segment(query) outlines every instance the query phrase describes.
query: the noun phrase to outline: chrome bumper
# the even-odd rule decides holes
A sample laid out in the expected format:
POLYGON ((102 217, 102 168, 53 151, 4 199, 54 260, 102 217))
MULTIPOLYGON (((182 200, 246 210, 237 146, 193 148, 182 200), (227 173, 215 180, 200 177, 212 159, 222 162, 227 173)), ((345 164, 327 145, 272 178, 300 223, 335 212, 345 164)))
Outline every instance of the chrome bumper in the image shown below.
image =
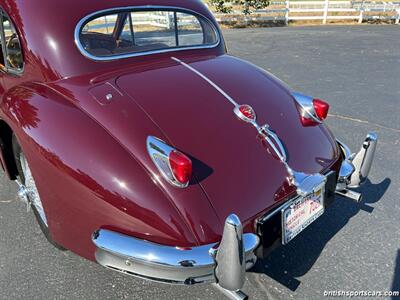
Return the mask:
POLYGON ((257 260, 254 251, 260 242, 257 235, 249 233, 242 234, 242 225, 236 215, 230 215, 226 221, 221 243, 212 244, 195 247, 188 249, 166 246, 138 239, 108 230, 101 229, 93 235, 93 241, 96 246, 95 256, 98 263, 106 267, 131 275, 160 282, 176 284, 193 284, 207 282, 216 282, 224 288, 234 291, 238 290, 243 286, 245 271, 253 266, 257 260))
POLYGON ((336 193, 349 198, 358 202, 361 200, 361 194, 348 189, 351 188, 356 188, 365 182, 369 174, 375 154, 378 138, 376 133, 370 132, 366 137, 361 147, 360 151, 356 154, 352 154, 349 148, 344 143, 337 141, 343 152, 345 158, 342 164, 339 172, 338 181, 336 189, 336 193))
MULTIPOLYGON (((93 236, 93 242, 96 247, 95 257, 98 263, 106 267, 131 275, 160 282, 176 284, 193 284, 207 282, 215 282, 224 289, 231 291, 237 291, 241 289, 244 283, 246 270, 252 267, 257 259, 254 251, 258 247, 260 240, 256 234, 249 233, 243 234, 242 224, 237 216, 232 214, 226 220, 221 241, 217 243, 194 247, 188 249, 161 245, 104 229, 98 230, 93 236)), ((377 141, 377 135, 369 132, 358 154, 352 154, 346 145, 338 141, 345 158, 340 168, 336 190, 337 193, 357 201, 361 200, 361 194, 347 189, 357 187, 365 181, 369 173, 375 152, 377 141)))

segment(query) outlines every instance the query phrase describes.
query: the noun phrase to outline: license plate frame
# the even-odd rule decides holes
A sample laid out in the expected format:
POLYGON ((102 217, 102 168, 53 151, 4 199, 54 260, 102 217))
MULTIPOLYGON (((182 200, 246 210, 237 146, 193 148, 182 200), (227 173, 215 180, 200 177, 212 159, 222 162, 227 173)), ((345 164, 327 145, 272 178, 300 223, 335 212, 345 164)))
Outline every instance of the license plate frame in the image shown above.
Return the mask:
POLYGON ((325 182, 315 188, 313 193, 306 196, 300 196, 287 203, 281 210, 282 241, 283 246, 287 244, 303 231, 311 224, 322 215, 325 211, 325 182), (287 222, 288 216, 293 213, 293 211, 300 211, 300 209, 306 210, 308 207, 310 210, 310 205, 317 202, 319 207, 316 207, 314 212, 310 214, 305 218, 298 217, 299 223, 292 232, 293 233, 288 233, 287 222), (297 204, 298 208, 295 210, 294 209, 297 204))

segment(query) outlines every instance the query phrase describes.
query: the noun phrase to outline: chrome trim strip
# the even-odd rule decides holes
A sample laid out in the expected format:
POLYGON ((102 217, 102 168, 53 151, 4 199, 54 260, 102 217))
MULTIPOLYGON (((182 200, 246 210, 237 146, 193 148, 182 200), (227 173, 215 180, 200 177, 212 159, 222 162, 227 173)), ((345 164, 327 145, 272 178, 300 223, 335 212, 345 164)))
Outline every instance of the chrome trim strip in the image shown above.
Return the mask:
POLYGON ((239 113, 240 105, 220 87, 210 79, 199 71, 188 64, 182 61, 175 57, 171 57, 171 59, 177 62, 188 69, 193 72, 207 82, 228 100, 235 107, 234 110, 235 115, 236 115, 244 121, 253 125, 257 130, 260 135, 266 140, 282 162, 287 166, 286 161, 287 155, 282 143, 278 136, 272 131, 270 129, 269 125, 259 126, 257 123, 255 117, 253 120, 241 117, 241 114, 239 113), (271 137, 274 141, 274 142, 270 139, 271 137))
POLYGON ((166 6, 149 5, 145 6, 130 6, 113 8, 101 10, 88 15, 79 21, 74 31, 74 41, 81 54, 90 59, 96 61, 103 61, 103 62, 116 60, 120 59, 164 53, 179 51, 191 50, 206 49, 210 49, 215 48, 219 46, 221 42, 221 33, 219 29, 204 15, 192 10, 184 8, 172 6, 166 6), (107 57, 101 57, 95 56, 86 51, 82 45, 80 41, 80 34, 81 30, 88 20, 97 16, 101 17, 105 13, 111 13, 120 11, 124 11, 157 10, 168 10, 182 12, 191 14, 203 18, 207 22, 208 22, 214 31, 217 39, 216 43, 208 45, 204 45, 183 47, 179 47, 164 49, 148 51, 136 53, 131 53, 121 54, 113 56, 107 57))
MULTIPOLYGON (((255 119, 249 121, 257 130, 259 135, 262 136, 276 154, 286 169, 289 176, 288 181, 297 187, 297 193, 300 195, 305 196, 313 191, 314 187, 313 185, 317 186, 327 179, 322 175, 318 174, 307 174, 293 170, 288 164, 286 151, 281 140, 276 133, 271 130, 269 125, 260 126, 255 119)), ((207 82, 226 98, 229 102, 235 106, 234 111, 235 115, 237 115, 237 111, 241 106, 221 88, 206 76, 196 69, 175 57, 171 57, 171 59, 182 65, 199 76, 207 82)))
POLYGON ((256 128, 258 129, 260 135, 266 139, 266 140, 270 145, 278 156, 281 161, 281 162, 286 163, 287 159, 287 154, 285 149, 280 139, 277 135, 277 134, 270 130, 269 125, 265 125, 260 127, 256 124, 256 128), (274 139, 273 140, 272 142, 270 138, 274 139))
POLYGON ((175 57, 171 57, 171 59, 177 62, 183 66, 190 70, 194 73, 199 76, 203 79, 213 87, 221 94, 233 105, 236 107, 239 106, 233 98, 229 96, 226 92, 210 79, 206 76, 188 64, 182 61, 175 57))

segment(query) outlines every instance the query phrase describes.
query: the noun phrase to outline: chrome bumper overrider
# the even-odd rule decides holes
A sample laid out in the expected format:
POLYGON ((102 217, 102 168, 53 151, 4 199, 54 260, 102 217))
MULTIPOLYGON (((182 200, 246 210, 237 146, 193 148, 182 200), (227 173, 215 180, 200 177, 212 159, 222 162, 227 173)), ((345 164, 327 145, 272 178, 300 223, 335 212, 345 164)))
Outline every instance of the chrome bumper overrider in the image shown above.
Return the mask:
POLYGON ((350 190, 347 188, 356 188, 366 181, 370 171, 374 157, 378 138, 376 133, 370 132, 366 137, 361 147, 360 151, 356 154, 352 154, 350 150, 346 145, 339 141, 337 141, 343 152, 345 158, 341 166, 339 173, 338 181, 336 189, 337 194, 350 198, 358 202, 361 201, 361 194, 350 190))
POLYGON ((226 221, 223 236, 220 243, 212 244, 189 248, 190 249, 160 245, 108 230, 101 229, 93 235, 93 241, 97 248, 95 255, 97 262, 106 267, 138 277, 167 283, 184 284, 193 284, 205 282, 216 282, 224 288, 234 291, 238 290, 243 286, 246 269, 252 267, 256 261, 254 251, 260 242, 257 235, 249 233, 243 234, 242 224, 236 215, 230 215, 226 221))

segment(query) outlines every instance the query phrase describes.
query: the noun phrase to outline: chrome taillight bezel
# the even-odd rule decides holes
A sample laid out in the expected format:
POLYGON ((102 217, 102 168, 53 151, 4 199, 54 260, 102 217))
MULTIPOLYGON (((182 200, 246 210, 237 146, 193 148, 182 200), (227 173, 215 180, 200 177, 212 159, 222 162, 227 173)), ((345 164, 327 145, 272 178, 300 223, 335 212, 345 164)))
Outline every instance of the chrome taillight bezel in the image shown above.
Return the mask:
POLYGON ((171 167, 169 158, 172 151, 178 151, 160 139, 153 136, 149 136, 146 143, 147 145, 147 150, 152 161, 157 168, 159 172, 166 181, 172 185, 180 188, 184 188, 188 187, 190 181, 189 179, 186 183, 182 183, 177 180, 171 167))
POLYGON ((319 119, 316 113, 313 102, 314 98, 295 92, 292 93, 292 94, 296 101, 299 106, 299 111, 301 118, 303 118, 309 120, 316 125, 321 124, 323 121, 319 119))

